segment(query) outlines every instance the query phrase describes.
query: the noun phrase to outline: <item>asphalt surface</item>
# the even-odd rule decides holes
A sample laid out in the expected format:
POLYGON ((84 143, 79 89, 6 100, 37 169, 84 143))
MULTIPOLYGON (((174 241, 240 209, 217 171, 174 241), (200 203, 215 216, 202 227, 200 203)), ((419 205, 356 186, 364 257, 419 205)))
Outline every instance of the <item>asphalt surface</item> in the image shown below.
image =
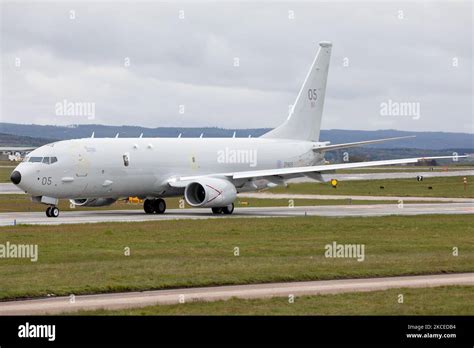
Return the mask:
POLYGON ((11 183, 0 183, 0 194, 24 194, 24 191, 21 191, 18 187, 11 183))
POLYGON ((10 226, 16 224, 28 224, 49 225, 88 223, 113 222, 157 221, 168 220, 191 219, 247 218, 319 216, 336 217, 361 216, 368 217, 392 215, 448 214, 474 214, 474 203, 443 203, 421 204, 405 204, 401 208, 395 201, 393 204, 312 206, 297 206, 293 208, 283 207, 268 207, 236 208, 232 215, 213 215, 209 209, 168 209, 165 214, 146 214, 141 210, 109 210, 81 211, 78 207, 76 211, 61 212, 58 218, 49 218, 42 212, 22 212, 0 213, 0 226, 10 226))
POLYGON ((317 281, 228 286, 149 291, 75 296, 74 301, 68 296, 15 301, 0 302, 0 315, 29 315, 58 314, 83 310, 138 308, 148 306, 174 304, 198 301, 211 301, 226 300, 233 297, 247 299, 310 295, 373 291, 397 288, 421 288, 454 285, 474 285, 474 273, 464 273, 460 274, 452 274, 375 278, 317 281))
POLYGON ((456 198, 434 197, 415 197, 393 196, 369 196, 347 195, 336 195, 338 194, 330 195, 304 194, 275 194, 267 192, 258 192, 254 193, 242 193, 238 195, 241 198, 270 199, 303 199, 326 200, 352 200, 375 201, 413 201, 422 202, 420 201, 435 202, 451 202, 474 203, 474 198, 456 198))

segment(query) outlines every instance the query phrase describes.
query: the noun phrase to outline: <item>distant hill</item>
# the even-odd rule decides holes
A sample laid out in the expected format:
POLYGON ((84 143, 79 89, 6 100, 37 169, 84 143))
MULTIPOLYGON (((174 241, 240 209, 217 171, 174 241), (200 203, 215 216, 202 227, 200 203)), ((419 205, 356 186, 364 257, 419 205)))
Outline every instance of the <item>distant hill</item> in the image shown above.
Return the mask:
POLYGON ((14 135, 10 134, 0 133, 0 146, 24 147, 35 146, 41 146, 48 143, 52 142, 52 139, 39 138, 35 137, 24 136, 14 135))
MULTIPOLYGON (((257 137, 271 130, 266 128, 250 129, 226 129, 213 127, 195 128, 182 128, 168 127, 150 128, 134 126, 123 126, 89 125, 65 126, 33 125, 6 123, 0 123, 0 132, 23 137, 32 137, 36 139, 40 135, 42 139, 50 139, 45 142, 68 139, 90 137, 93 131, 96 137, 113 137, 119 132, 121 137, 138 137, 142 132, 144 137, 177 137, 181 132, 183 137, 198 137, 203 133, 205 137, 231 137, 235 131, 237 137, 257 137)), ((474 149, 474 135, 466 133, 430 132, 415 132, 390 130, 363 131, 359 130, 321 130, 321 141, 329 141, 334 144, 400 136, 416 135, 416 138, 373 145, 369 148, 382 149, 398 149, 411 148, 431 150, 448 149, 474 149)))

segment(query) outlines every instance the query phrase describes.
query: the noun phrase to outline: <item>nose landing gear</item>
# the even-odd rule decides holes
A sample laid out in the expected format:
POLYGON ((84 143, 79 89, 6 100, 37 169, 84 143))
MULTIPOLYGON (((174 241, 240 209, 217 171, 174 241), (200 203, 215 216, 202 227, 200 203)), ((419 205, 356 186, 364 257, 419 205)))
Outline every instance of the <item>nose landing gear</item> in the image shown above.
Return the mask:
POLYGON ((46 210, 46 216, 49 217, 58 217, 59 215, 59 209, 55 206, 49 206, 46 210))
POLYGON ((154 213, 158 214, 162 214, 165 212, 166 208, 166 203, 163 199, 159 198, 160 199, 145 199, 144 204, 144 209, 145 213, 150 214, 154 213))

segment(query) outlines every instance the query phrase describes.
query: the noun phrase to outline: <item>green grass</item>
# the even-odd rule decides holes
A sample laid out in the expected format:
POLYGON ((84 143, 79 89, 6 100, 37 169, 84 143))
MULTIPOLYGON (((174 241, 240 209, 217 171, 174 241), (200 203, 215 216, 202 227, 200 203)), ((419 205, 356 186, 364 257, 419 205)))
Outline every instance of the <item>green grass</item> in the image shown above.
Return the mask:
POLYGON ((12 170, 13 172, 14 167, 0 167, 0 182, 4 183, 6 182, 10 182, 10 177, 12 170))
POLYGON ((21 162, 12 161, 6 160, 0 160, 0 166, 10 166, 15 167, 21 163, 21 162))
POLYGON ((290 304, 287 297, 267 299, 246 300, 242 299, 231 299, 226 301, 206 302, 197 302, 173 305, 158 305, 141 308, 107 311, 108 310, 86 311, 77 313, 83 315, 436 315, 474 315, 474 301, 465 301, 473 295, 474 287, 464 286, 447 286, 449 287, 425 288, 408 288, 362 293, 350 293, 330 295, 309 296, 295 297, 294 302, 290 304), (398 294, 403 294, 403 304, 398 303, 398 294))
POLYGON ((369 218, 355 217, 343 218, 310 217, 280 218, 158 221, 123 223, 107 223, 49 226, 12 226, 0 228, 0 243, 39 244, 39 260, 35 263, 27 259, 0 259, 0 299, 55 294, 59 295, 199 286, 362 277, 474 271, 474 215, 433 215, 429 216, 396 216, 369 218), (354 259, 333 259, 324 257, 324 246, 334 241, 341 243, 365 243, 365 262, 358 262, 354 259), (459 257, 451 255, 454 246, 459 247, 459 257), (124 247, 131 247, 131 256, 124 256, 124 247), (234 247, 240 248, 240 256, 234 256, 234 247))
POLYGON ((419 183, 416 178, 410 179, 363 180, 345 181, 339 181, 337 188, 333 188, 329 183, 307 183, 289 184, 288 187, 278 187, 270 189, 269 192, 276 193, 299 194, 320 194, 343 195, 362 195, 385 196, 403 196, 426 197, 449 197, 474 198, 474 176, 468 176, 467 179, 468 184, 465 192, 462 175, 457 177, 443 177, 425 178, 419 183))
MULTIPOLYGON (((2 194, 0 197, 0 213, 13 212, 41 212, 46 210, 46 205, 31 202, 30 196, 22 194, 2 194)), ((293 199, 293 206, 300 206, 338 205, 345 205, 350 204, 354 205, 367 204, 397 204, 399 202, 386 200, 380 201, 356 200, 349 200, 345 199, 331 200, 301 199, 293 199)), ((123 210, 134 209, 143 210, 143 203, 131 203, 121 200, 109 206, 101 207, 81 207, 71 208, 69 200, 60 200, 58 206, 61 211, 72 211, 76 210, 80 211, 95 210, 123 210)), ((284 207, 288 207, 291 202, 287 199, 268 199, 240 198, 235 203, 235 207, 275 207, 279 206, 284 207)), ((167 209, 176 209, 180 207, 179 200, 183 198, 166 198, 167 209)), ((408 201, 403 204, 418 203, 430 203, 425 201, 408 201)), ((192 208, 185 203, 184 208, 192 208)))

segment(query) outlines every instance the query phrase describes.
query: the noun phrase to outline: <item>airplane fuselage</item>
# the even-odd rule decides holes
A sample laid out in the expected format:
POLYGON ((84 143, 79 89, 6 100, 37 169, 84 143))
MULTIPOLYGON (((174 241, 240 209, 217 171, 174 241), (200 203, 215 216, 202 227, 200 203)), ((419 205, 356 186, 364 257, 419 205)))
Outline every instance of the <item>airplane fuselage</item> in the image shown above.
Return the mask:
MULTIPOLYGON (((318 143, 307 141, 255 138, 87 138, 56 142, 43 146, 31 152, 28 156, 29 161, 20 164, 15 170, 21 173, 21 182, 17 185, 32 196, 46 196, 56 198, 116 198, 132 196, 147 197, 167 197, 181 195, 183 190, 170 187, 167 181, 173 177, 177 177, 289 167, 297 167, 315 165, 323 162, 323 155, 312 150, 318 143), (49 164, 47 158, 57 157, 57 162, 49 164), (37 162, 41 156, 43 162, 37 162)), ((237 187, 237 191, 248 191, 262 187, 254 184, 237 187)))

